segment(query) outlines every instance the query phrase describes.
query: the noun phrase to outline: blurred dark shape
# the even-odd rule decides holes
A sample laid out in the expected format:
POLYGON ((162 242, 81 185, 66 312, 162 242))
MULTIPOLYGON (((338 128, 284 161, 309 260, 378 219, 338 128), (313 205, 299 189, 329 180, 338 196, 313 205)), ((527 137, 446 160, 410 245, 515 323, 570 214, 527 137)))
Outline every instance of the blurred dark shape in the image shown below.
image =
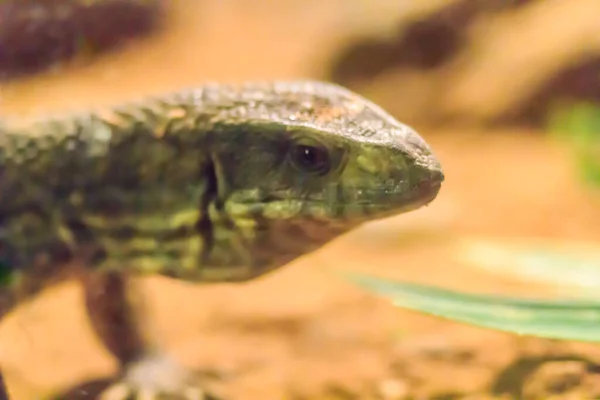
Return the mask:
POLYGON ((115 48, 129 39, 144 36, 159 28, 165 0, 5 0, 0 2, 0 80, 10 79, 42 71, 58 63, 67 61, 78 56, 93 56, 115 48))
POLYGON ((478 13, 478 4, 470 0, 463 0, 440 10, 423 20, 416 21, 407 27, 402 38, 395 50, 400 58, 400 62, 407 66, 426 70, 440 66, 458 52, 466 39, 465 32, 468 25, 478 13))
POLYGON ((514 110, 509 114, 503 116, 498 122, 517 122, 540 127, 545 121, 552 104, 557 101, 589 101, 600 105, 600 54, 593 57, 583 59, 576 64, 567 66, 536 90, 524 104, 524 107, 514 110))
POLYGON ((589 34, 595 22, 581 19, 586 12, 593 13, 592 2, 573 2, 571 9, 566 9, 563 2, 546 2, 547 7, 539 6, 543 0, 457 0, 410 20, 405 18, 393 39, 365 39, 346 49, 331 66, 329 79, 360 92, 365 87, 373 100, 390 110, 399 118, 410 123, 451 124, 465 122, 492 126, 523 125, 537 127, 544 126, 555 103, 590 101, 600 105, 600 50, 594 50, 594 36, 589 34), (547 24, 556 28, 546 35, 532 35, 529 25, 562 18, 561 25, 547 24), (390 95, 390 85, 400 85, 404 97, 412 100, 399 100, 390 95), (477 92, 489 81, 491 89, 483 88, 481 96, 477 92), (521 42, 510 39, 519 37, 522 31, 525 38, 521 42), (500 73, 505 86, 496 84, 500 73), (551 59, 560 60, 556 62, 545 64, 551 59), (538 48, 529 55, 529 49, 538 48), (551 45, 556 40, 557 46, 551 45))
POLYGON ((367 79, 391 69, 406 67, 429 69, 440 66, 449 59, 459 50, 465 39, 465 29, 477 13, 477 2, 472 0, 462 0, 430 14, 427 18, 415 21, 406 26, 401 26, 395 39, 387 40, 368 39, 364 41, 353 45, 342 53, 334 63, 331 72, 331 79, 342 84, 355 79, 367 79))
POLYGON ((577 398, 585 393, 590 398, 596 398, 600 393, 600 386, 591 383, 598 380, 598 364, 594 359, 574 352, 562 350, 555 354, 541 355, 524 355, 514 360, 496 376, 490 386, 490 391, 495 395, 518 399, 545 398, 567 398, 571 397, 577 398))
POLYGON ((395 39, 386 40, 368 39, 353 45, 342 53, 333 64, 330 77, 333 81, 343 84, 355 79, 367 79, 391 69, 397 69, 405 67, 426 70, 441 66, 454 57, 462 48, 468 39, 467 35, 469 27, 481 13, 488 13, 509 11, 536 0, 459 0, 432 12, 423 19, 417 20, 405 25, 400 26, 395 39))

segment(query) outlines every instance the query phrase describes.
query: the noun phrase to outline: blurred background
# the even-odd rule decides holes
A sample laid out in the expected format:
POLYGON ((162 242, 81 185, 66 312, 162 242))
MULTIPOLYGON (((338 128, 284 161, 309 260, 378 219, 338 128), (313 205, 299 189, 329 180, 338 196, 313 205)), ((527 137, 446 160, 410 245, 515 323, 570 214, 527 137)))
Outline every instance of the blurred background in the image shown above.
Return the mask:
MULTIPOLYGON (((591 399, 600 397, 600 371, 592 362, 600 359, 600 348, 593 345, 526 338, 480 329, 403 311, 340 280, 331 270, 355 270, 472 292, 535 296, 580 296, 582 287, 560 275, 540 277, 520 275, 512 248, 531 244, 593 259, 600 267, 600 152, 600 1, 594 0, 178 0, 0 0, 0 117, 20 118, 96 107, 212 81, 239 82, 247 80, 311 78, 336 82, 366 96, 421 133, 441 159, 447 179, 437 200, 424 210, 369 225, 271 275, 244 285, 195 286, 159 278, 146 279, 154 295, 151 306, 172 354, 188 366, 212 366, 224 371, 241 371, 225 386, 232 399, 591 399)), ((116 373, 115 364, 96 340, 84 315, 80 287, 68 283, 51 289, 7 318, 0 328, 0 357, 16 400, 28 400, 116 373)))

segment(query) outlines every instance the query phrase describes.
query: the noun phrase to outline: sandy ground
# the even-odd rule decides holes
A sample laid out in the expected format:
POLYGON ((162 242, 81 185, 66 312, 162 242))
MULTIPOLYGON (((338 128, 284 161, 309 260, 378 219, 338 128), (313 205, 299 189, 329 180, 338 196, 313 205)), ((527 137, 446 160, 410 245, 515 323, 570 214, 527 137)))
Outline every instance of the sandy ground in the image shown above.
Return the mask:
MULTIPOLYGON (((153 311, 170 352, 188 366, 209 366, 237 373, 224 387, 232 399, 326 398, 331 399, 422 399, 551 398, 547 393, 562 389, 562 399, 593 398, 591 393, 600 393, 600 374, 581 357, 600 360, 600 349, 589 344, 555 343, 482 330, 394 309, 388 304, 345 283, 332 272, 341 269, 353 269, 473 291, 528 294, 552 294, 552 290, 478 273, 453 260, 453 242, 464 234, 507 237, 534 236, 562 239, 600 240, 598 198, 586 192, 574 181, 574 171, 564 150, 533 132, 423 131, 443 162, 448 179, 438 200, 429 207, 409 215, 366 226, 274 274, 245 285, 221 285, 198 287, 164 279, 148 279, 146 283, 153 294, 153 311), (531 376, 527 374, 545 358, 568 358, 575 355, 574 361, 547 362, 531 376)), ((171 17, 176 26, 153 39, 104 58, 92 66, 79 66, 2 88, 2 114, 15 115, 102 104, 210 80, 236 81, 254 78, 288 78, 317 76, 329 52, 344 39, 336 2, 322 3, 319 13, 308 12, 309 7, 282 5, 270 13, 265 5, 237 7, 207 0, 205 8, 178 0, 175 5, 187 4, 185 12, 176 6, 171 17)), ((110 377, 117 367, 95 339, 83 312, 79 287, 69 283, 49 291, 5 320, 0 330, 0 354, 15 400, 37 399, 44 392, 66 389, 86 381, 110 377)))

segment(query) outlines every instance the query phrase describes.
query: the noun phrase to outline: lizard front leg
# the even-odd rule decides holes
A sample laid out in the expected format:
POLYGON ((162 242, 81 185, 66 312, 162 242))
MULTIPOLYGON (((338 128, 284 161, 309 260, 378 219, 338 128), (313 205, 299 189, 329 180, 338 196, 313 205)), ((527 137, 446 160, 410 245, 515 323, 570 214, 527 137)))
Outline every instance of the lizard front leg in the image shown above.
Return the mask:
POLYGON ((10 400, 8 396, 8 392, 3 376, 2 371, 0 371, 0 400, 10 400))
POLYGON ((144 400, 206 400, 215 398, 207 393, 198 377, 169 358, 160 347, 150 320, 146 311, 143 291, 128 275, 117 272, 106 272, 104 273, 91 273, 84 280, 84 287, 87 311, 95 330, 109 351, 118 359, 121 368, 119 380, 103 391, 99 398, 103 400, 125 400, 129 399, 144 400))

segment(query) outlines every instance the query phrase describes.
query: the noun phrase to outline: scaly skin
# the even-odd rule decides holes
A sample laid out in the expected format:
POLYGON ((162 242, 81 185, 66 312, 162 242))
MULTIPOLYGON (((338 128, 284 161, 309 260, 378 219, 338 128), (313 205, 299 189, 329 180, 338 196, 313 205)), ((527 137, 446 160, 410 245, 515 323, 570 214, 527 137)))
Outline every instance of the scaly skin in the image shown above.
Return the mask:
MULTIPOLYGON (((33 121, 8 121, 0 126, 0 261, 4 266, 4 285, 0 290, 0 314, 72 271, 74 265, 85 265, 86 274, 109 277, 96 282, 110 283, 129 275, 158 274, 198 283, 247 281, 272 271, 320 247, 364 222, 410 211, 434 201, 443 179, 440 164, 421 137, 370 102, 334 84, 298 80, 294 82, 254 82, 236 86, 213 84, 94 113, 33 121)), ((125 399, 119 391, 147 389, 157 395, 183 392, 182 384, 171 390, 138 379, 135 385, 126 373, 127 385, 120 385, 104 398, 125 399)), ((144 343, 134 356, 120 357, 123 364, 133 363, 149 355, 150 343, 144 343)), ((125 330, 135 331, 138 308, 120 303, 130 322, 125 330)), ((127 304, 127 294, 118 301, 127 304)))

